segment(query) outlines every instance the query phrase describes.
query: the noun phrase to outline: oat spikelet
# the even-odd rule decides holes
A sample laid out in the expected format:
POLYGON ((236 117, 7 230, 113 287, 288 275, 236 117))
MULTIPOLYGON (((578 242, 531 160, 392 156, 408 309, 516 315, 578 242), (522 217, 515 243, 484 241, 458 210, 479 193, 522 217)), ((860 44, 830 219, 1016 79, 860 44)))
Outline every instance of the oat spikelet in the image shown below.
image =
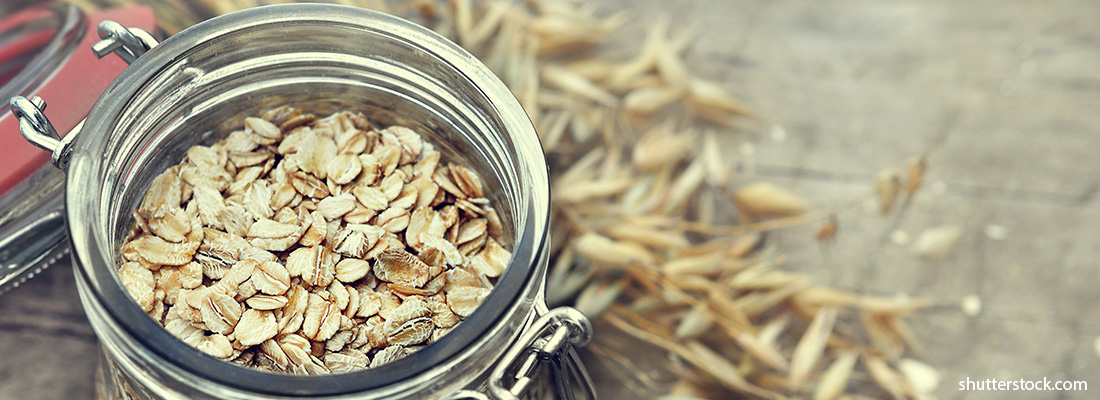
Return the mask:
POLYGON ((831 334, 838 312, 836 308, 828 307, 820 310, 809 325, 795 349, 792 357, 789 377, 791 387, 796 388, 801 387, 813 368, 821 357, 826 344, 831 334))
POLYGON ((877 193, 881 210, 883 214, 888 213, 892 208, 901 190, 902 186, 901 177, 894 171, 888 170, 879 173, 875 178, 875 189, 877 193))
POLYGON ((807 206, 801 198, 772 184, 762 182, 758 182, 739 188, 733 195, 734 200, 741 210, 751 215, 758 216, 786 216, 799 214, 806 211, 807 206))
POLYGON ((844 392, 858 357, 858 353, 851 351, 846 351, 837 358, 833 363, 824 373, 818 382, 813 395, 813 400, 832 400, 836 399, 844 392))

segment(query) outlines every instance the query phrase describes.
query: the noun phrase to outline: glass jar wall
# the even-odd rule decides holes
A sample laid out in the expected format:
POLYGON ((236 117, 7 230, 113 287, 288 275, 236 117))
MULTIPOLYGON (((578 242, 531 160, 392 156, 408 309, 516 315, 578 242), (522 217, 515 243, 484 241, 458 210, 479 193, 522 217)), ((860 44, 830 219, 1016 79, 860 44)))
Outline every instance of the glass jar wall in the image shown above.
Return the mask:
POLYGON ((103 94, 72 146, 67 189, 67 210, 80 295, 89 319, 101 341, 105 360, 98 375, 99 394, 108 398, 170 399, 177 398, 251 399, 320 396, 361 399, 446 397, 463 389, 483 388, 488 374, 528 324, 545 309, 541 295, 545 272, 550 186, 540 144, 522 108, 504 85, 474 57, 434 33, 401 19, 361 9, 315 4, 260 7, 212 19, 173 36, 136 60, 103 94), (217 141, 242 123, 244 118, 284 104, 321 116, 338 110, 360 111, 379 126, 398 124, 411 127, 437 146, 445 159, 470 166, 481 175, 502 220, 514 256, 491 294, 474 314, 435 344, 378 369, 324 376, 290 376, 252 370, 208 357, 171 336, 129 299, 115 275, 119 248, 133 222, 130 214, 155 176, 180 160, 190 146, 217 141))

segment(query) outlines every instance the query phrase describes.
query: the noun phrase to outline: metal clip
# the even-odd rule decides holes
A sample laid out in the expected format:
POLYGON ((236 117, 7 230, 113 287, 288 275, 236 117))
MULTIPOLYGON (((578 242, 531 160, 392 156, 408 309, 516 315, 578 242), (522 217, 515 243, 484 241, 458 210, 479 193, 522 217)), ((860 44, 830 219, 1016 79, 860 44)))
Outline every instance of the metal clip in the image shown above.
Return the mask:
MULTIPOLYGON (((67 169, 68 160, 71 152, 70 144, 83 125, 83 120, 65 137, 61 138, 52 124, 45 115, 46 104, 44 100, 36 96, 30 99, 22 96, 15 96, 10 99, 10 110, 19 121, 20 131, 27 141, 52 153, 52 161, 54 165, 63 170, 67 169)), ((97 28, 98 34, 102 40, 91 47, 97 57, 102 58, 113 51, 129 64, 158 44, 155 38, 143 30, 136 28, 127 28, 116 22, 107 20, 100 23, 97 28)))
POLYGON ((101 22, 97 27, 97 33, 102 40, 91 47, 96 57, 101 58, 111 53, 115 53, 128 64, 132 64, 136 59, 158 44, 157 40, 144 30, 136 28, 127 28, 114 21, 107 20, 101 22))
POLYGON ((52 124, 44 113, 46 102, 37 95, 31 99, 21 96, 15 96, 10 99, 10 109, 14 116, 18 119, 20 132, 28 142, 51 153, 51 158, 54 165, 63 170, 67 169, 68 160, 71 152, 69 145, 83 125, 82 120, 65 138, 61 138, 52 124))
POLYGON ((583 399, 594 400, 596 396, 594 385, 575 350, 576 347, 584 346, 591 340, 592 328, 588 319, 580 312, 573 308, 561 307, 550 311, 536 320, 505 355, 501 362, 497 364, 489 378, 488 386, 490 394, 499 399, 508 400, 515 400, 525 393, 535 381, 536 374, 542 364, 548 364, 554 377, 558 394, 565 400, 575 400, 577 389, 584 395, 583 399))

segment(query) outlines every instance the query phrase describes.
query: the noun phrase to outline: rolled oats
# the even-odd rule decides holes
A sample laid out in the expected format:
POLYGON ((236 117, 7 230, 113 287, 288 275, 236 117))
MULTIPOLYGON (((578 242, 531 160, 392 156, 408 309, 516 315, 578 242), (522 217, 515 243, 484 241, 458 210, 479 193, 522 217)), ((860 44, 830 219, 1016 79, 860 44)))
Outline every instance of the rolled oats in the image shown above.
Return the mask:
POLYGON ((186 264, 190 262, 193 255, 199 246, 199 242, 172 243, 153 235, 144 235, 126 244, 132 247, 135 252, 140 255, 141 259, 149 264, 178 266, 186 264))
POLYGON ((367 275, 370 271, 370 265, 368 261, 352 258, 345 258, 339 262, 336 266, 335 278, 341 282, 350 283, 357 281, 367 275))
POLYGON ((318 178, 303 171, 298 171, 289 177, 290 182, 297 191, 304 196, 319 199, 323 198, 329 195, 329 192, 326 186, 318 178))
POLYGON ((356 205, 356 199, 351 193, 346 193, 335 196, 327 197, 318 202, 318 211, 323 215, 326 220, 333 220, 341 217, 354 209, 356 205))
POLYGON ((491 289, 486 288, 465 286, 460 286, 451 289, 446 295, 446 301, 455 314, 462 318, 468 317, 483 301, 491 289))
POLYGON ((339 327, 340 315, 339 310, 334 303, 315 293, 310 294, 301 331, 304 336, 315 341, 324 341, 330 338, 336 332, 339 327))
POLYGON ((241 316, 236 326, 234 333, 237 341, 246 346, 252 346, 257 345, 275 336, 277 332, 277 324, 273 312, 253 309, 247 309, 241 316))
POLYGON ((461 189, 463 193, 472 198, 482 198, 484 195, 480 179, 477 175, 467 168, 462 166, 451 164, 449 170, 450 172, 455 184, 461 189))
POLYGON ((196 347, 201 351, 211 356, 224 359, 229 358, 233 355, 233 348, 230 342, 226 336, 219 334, 214 334, 206 336, 199 340, 199 343, 196 347))
POLYGON ((290 279, 289 274, 285 267, 277 262, 273 261, 267 261, 262 263, 254 270, 250 279, 258 291, 268 295, 282 295, 290 288, 290 279))
POLYGON ((248 307, 259 310, 277 310, 281 309, 287 305, 289 301, 287 297, 283 296, 275 296, 258 294, 248 298, 245 302, 248 307))
POLYGON ((119 270, 119 277, 123 286, 131 295, 143 310, 147 312, 153 310, 154 292, 155 283, 152 271, 136 262, 129 262, 122 265, 119 270))
POLYGON ((358 186, 352 189, 352 193, 363 207, 376 211, 381 211, 386 209, 388 205, 388 200, 383 192, 377 188, 369 186, 358 186))
POLYGON ((150 211, 139 211, 150 231, 155 235, 167 241, 177 243, 183 242, 186 238, 186 234, 190 232, 191 226, 190 219, 184 211, 177 207, 160 206, 150 211))
POLYGON ((120 282, 142 308, 175 337, 209 355, 246 366, 277 372, 312 374, 353 371, 387 364, 440 339, 479 307, 510 260, 511 253, 501 245, 503 228, 479 176, 466 166, 441 163, 441 154, 412 129, 396 125, 378 130, 361 115, 343 111, 323 118, 282 106, 256 118, 245 118, 244 126, 213 146, 192 146, 181 163, 156 176, 134 217, 132 233, 119 251, 125 261, 118 269, 120 282))
POLYGON ((428 265, 411 254, 402 249, 390 248, 380 254, 374 268, 375 276, 382 281, 391 282, 416 287, 420 287, 427 283, 429 276, 429 270, 428 265))

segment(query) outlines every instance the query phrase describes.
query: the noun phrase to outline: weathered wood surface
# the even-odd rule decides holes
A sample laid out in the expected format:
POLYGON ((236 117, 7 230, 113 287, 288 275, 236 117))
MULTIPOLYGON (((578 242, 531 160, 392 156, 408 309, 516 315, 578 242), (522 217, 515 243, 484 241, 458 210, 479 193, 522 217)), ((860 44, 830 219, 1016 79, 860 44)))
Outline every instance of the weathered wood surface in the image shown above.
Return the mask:
MULTIPOLYGON (((944 369, 939 398, 1083 399, 1096 397, 1088 392, 1049 393, 1039 392, 958 392, 961 379, 1083 379, 1100 386, 1100 363, 1092 343, 1100 332, 1100 202, 1095 194, 1100 186, 1100 69, 1099 2, 1090 1, 830 1, 616 1, 604 1, 600 8, 610 11, 627 6, 639 16, 627 30, 637 33, 660 13, 668 13, 678 26, 699 28, 703 34, 689 54, 692 70, 735 87, 766 119, 765 129, 733 139, 756 143, 752 157, 759 177, 791 187, 820 207, 866 192, 876 171, 897 165, 945 138, 932 156, 926 187, 906 211, 886 219, 864 206, 841 214, 839 240, 826 250, 813 241, 811 228, 794 228, 775 235, 790 256, 789 268, 810 274, 817 283, 876 294, 906 293, 940 299, 942 304, 918 315, 911 323, 928 350, 923 359, 944 369), (923 228, 958 223, 966 231, 954 253, 937 262, 923 262, 889 238, 898 230, 914 238, 923 228), (959 312, 958 300, 969 293, 980 296, 985 307, 976 318, 959 312), (991 224, 1004 227, 1008 235, 999 241, 983 233, 991 224)), ((68 399, 89 397, 96 354, 95 339, 76 297, 71 268, 60 264, 14 292, 0 296, 0 399, 68 399)), ((604 398, 624 398, 624 389, 603 383, 604 398)), ((729 153, 741 157, 742 146, 730 146, 729 153)))

